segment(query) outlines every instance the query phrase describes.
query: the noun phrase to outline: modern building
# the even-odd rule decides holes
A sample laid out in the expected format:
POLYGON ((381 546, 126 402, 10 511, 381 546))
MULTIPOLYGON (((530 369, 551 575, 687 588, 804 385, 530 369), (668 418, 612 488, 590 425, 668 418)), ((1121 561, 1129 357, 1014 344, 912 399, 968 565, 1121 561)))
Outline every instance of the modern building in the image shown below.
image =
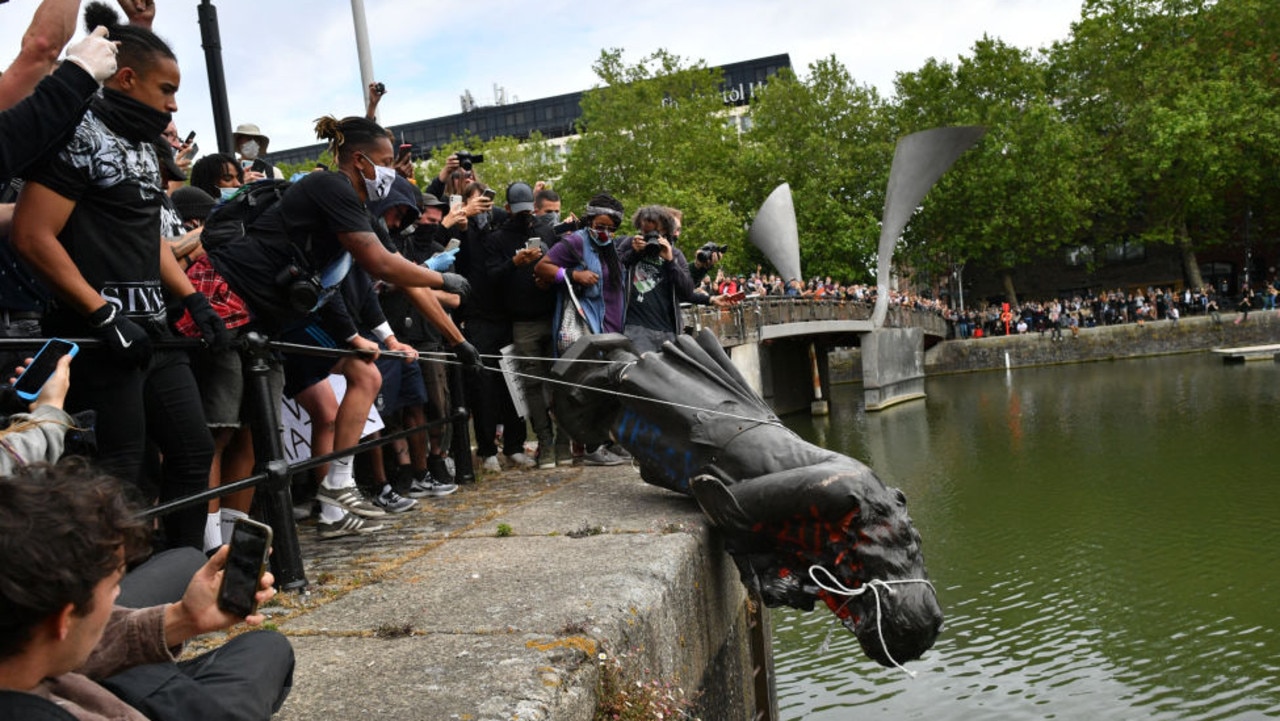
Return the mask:
MULTIPOLYGON (((500 105, 478 107, 468 112, 389 127, 404 142, 413 144, 424 154, 458 138, 473 136, 486 141, 500 136, 525 140, 536 131, 545 139, 565 138, 575 134, 581 114, 580 102, 585 90, 546 98, 500 105)), ((788 54, 782 54, 720 66, 724 77, 723 93, 726 105, 736 107, 747 105, 757 89, 782 68, 792 68, 788 54)), ((316 159, 326 148, 325 143, 271 152, 266 158, 273 163, 301 163, 316 159)))

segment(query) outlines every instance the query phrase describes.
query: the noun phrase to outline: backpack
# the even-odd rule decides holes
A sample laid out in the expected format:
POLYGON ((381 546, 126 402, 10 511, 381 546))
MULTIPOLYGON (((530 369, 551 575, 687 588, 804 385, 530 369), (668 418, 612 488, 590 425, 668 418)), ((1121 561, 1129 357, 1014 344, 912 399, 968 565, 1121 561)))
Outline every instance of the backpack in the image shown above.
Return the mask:
POLYGON ((230 241, 244 237, 248 229, 266 210, 277 202, 291 185, 290 180, 264 179, 242 187, 233 195, 215 206, 206 219, 201 235, 201 243, 207 249, 216 248, 230 241))

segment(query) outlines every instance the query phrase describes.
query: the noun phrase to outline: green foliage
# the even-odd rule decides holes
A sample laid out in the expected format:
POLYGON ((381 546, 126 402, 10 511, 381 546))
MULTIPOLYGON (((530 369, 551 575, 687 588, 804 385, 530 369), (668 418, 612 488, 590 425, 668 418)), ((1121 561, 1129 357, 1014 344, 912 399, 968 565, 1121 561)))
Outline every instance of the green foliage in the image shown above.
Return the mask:
POLYGON ((332 170, 336 168, 336 163, 331 152, 325 149, 317 159, 294 164, 288 163, 279 163, 276 166, 283 174, 286 179, 291 177, 298 172, 310 172, 315 169, 318 164, 323 164, 332 170))
POLYGON ((498 523, 495 536, 500 537, 510 537, 513 533, 513 527, 506 523, 498 523))
POLYGON ((578 212, 596 192, 607 191, 622 201, 628 213, 645 204, 662 204, 683 210, 685 231, 680 241, 686 254, 707 241, 725 243, 739 250, 743 241, 742 222, 731 205, 737 186, 734 175, 739 138, 725 111, 721 90, 722 74, 699 61, 692 64, 661 50, 631 66, 624 65, 621 50, 604 50, 593 68, 602 83, 583 95, 579 139, 571 145, 559 188, 567 210, 578 212))
POLYGON ((759 92, 751 111, 751 128, 744 139, 739 207, 747 220, 778 184, 787 182, 791 188, 800 238, 802 271, 809 277, 817 275, 860 281, 870 281, 879 232, 879 222, 893 146, 885 105, 873 88, 856 83, 843 66, 831 56, 811 64, 808 77, 802 80, 789 72, 782 72, 759 92))
POLYGON ((454 140, 434 152, 431 157, 417 163, 416 172, 420 188, 425 189, 432 179, 438 175, 450 154, 463 150, 484 156, 484 162, 473 166, 477 179, 499 192, 494 202, 501 206, 505 201, 505 191, 510 184, 519 181, 532 185, 541 180, 553 187, 563 168, 554 145, 544 140, 536 131, 528 140, 522 142, 514 138, 500 137, 483 142, 473 136, 454 140))

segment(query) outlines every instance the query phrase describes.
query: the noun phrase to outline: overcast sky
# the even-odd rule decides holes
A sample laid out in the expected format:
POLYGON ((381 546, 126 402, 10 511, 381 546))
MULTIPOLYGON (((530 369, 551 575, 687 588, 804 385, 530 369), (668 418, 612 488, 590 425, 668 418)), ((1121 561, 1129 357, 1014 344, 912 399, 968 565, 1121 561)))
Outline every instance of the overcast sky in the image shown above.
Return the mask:
MULTIPOLYGON (((449 2, 442 0, 364 0, 376 77, 388 86, 381 107, 381 122, 391 125, 459 113, 459 94, 468 89, 482 106, 494 103, 494 84, 504 87, 509 100, 530 100, 590 88, 597 80, 590 67, 603 48, 622 48, 629 63, 659 48, 714 66, 787 52, 797 73, 803 77, 812 61, 834 54, 858 82, 873 85, 885 96, 892 95, 895 73, 915 71, 930 57, 953 61, 966 54, 984 33, 1023 48, 1039 48, 1066 37, 1081 8, 1081 0, 725 0, 642 0, 626 3, 589 3, 549 0, 520 3, 449 2)), ((255 122, 271 139, 271 151, 313 143, 312 120, 324 114, 362 114, 363 103, 350 0, 213 0, 218 10, 232 123, 255 122)), ((176 120, 182 133, 195 129, 203 152, 213 152, 216 144, 195 0, 159 0, 155 30, 173 46, 184 74, 176 120)), ((0 7, 0 62, 13 57, 39 0, 11 0, 0 7)))

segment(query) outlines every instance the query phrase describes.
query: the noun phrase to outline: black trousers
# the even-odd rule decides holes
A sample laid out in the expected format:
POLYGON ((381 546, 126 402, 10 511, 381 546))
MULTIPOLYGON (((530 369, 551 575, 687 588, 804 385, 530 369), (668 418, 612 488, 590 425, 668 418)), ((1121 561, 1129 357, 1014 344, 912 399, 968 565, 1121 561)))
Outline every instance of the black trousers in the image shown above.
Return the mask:
MULTIPOLYGON (((497 451, 495 442, 496 426, 500 423, 504 425, 503 452, 507 455, 522 453, 527 434, 524 419, 518 416, 496 359, 487 357, 483 362, 488 369, 476 374, 468 373, 466 394, 475 425, 477 454, 482 458, 495 455, 497 451)), ((512 342, 512 324, 484 320, 468 319, 463 333, 482 355, 497 355, 503 347, 512 342)))
POLYGON ((195 658, 177 663, 150 664, 136 667, 101 681, 103 686, 154 721, 265 721, 282 706, 291 688, 294 659, 292 647, 284 636, 272 631, 256 631, 235 636, 221 647, 195 658))
MULTIPOLYGON (((72 412, 90 409, 97 411, 96 433, 99 452, 95 462, 104 470, 141 489, 148 439, 153 440, 163 457, 158 497, 163 502, 207 489, 214 445, 205 421, 200 395, 185 351, 157 351, 146 368, 129 367, 118 362, 105 350, 84 350, 71 365, 71 383, 66 406, 72 412)), ((203 504, 166 515, 162 520, 168 547, 187 546, 202 549, 206 511, 203 504)))

